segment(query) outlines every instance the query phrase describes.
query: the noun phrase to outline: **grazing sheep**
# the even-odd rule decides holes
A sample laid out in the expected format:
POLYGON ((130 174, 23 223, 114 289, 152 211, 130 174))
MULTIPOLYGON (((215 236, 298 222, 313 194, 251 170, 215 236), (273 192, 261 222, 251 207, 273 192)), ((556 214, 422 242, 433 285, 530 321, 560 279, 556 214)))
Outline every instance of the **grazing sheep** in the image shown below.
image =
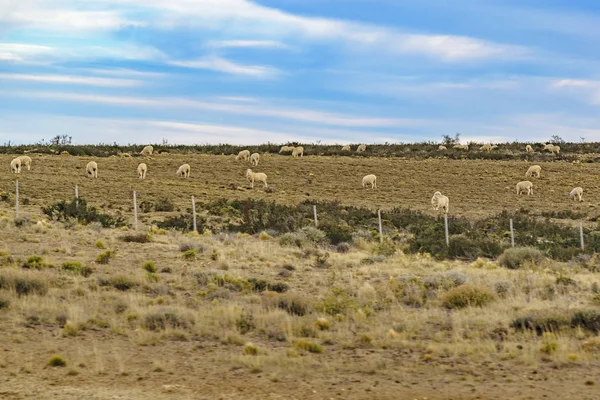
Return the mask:
POLYGON ((341 150, 344 151, 351 151, 351 147, 350 145, 346 145, 344 146, 343 146, 341 150))
POLYGON ((492 150, 493 146, 491 144, 487 144, 488 143, 484 144, 484 145, 480 147, 480 151, 490 152, 492 150))
POLYGON ((463 150, 467 150, 468 151, 469 146, 467 145, 457 144, 453 146, 453 149, 463 150))
POLYGON ((356 152, 365 152, 366 150, 366 144, 360 144, 357 148, 356 152))
POLYGON ((235 159, 238 160, 248 161, 250 157, 251 154, 249 150, 243 150, 239 152, 235 159))
POLYGON ((569 195, 572 200, 573 200, 577 199, 580 203, 581 202, 584 200, 582 199, 583 193, 583 188, 579 187, 576 187, 571 191, 569 195))
POLYGON ((137 171, 139 179, 144 179, 146 178, 147 170, 148 169, 146 164, 144 163, 140 163, 137 168, 137 171))
POLYGON ((532 195, 533 193, 533 186, 532 182, 528 181, 521 181, 516 185, 517 195, 520 195, 523 191, 527 191, 527 195, 532 195))
POLYGON ((289 152, 291 152, 295 149, 294 148, 293 146, 282 146, 279 152, 279 154, 289 152))
POLYGON ((86 170, 88 178, 98 178, 98 166, 96 162, 94 161, 90 161, 86 166, 86 170))
POLYGON ((21 160, 20 158, 16 158, 12 160, 10 164, 11 172, 13 173, 17 173, 17 174, 21 173, 21 169, 22 165, 21 160))
POLYGON ((255 187, 254 186, 254 181, 263 182, 264 184, 264 188, 268 188, 267 181, 267 175, 264 173, 256 173, 254 172, 250 169, 248 169, 246 173, 246 177, 251 183, 251 188, 255 187))
POLYGON ((553 153, 554 154, 558 154, 560 151, 560 147, 556 145, 550 144, 545 144, 543 150, 543 151, 547 150, 553 153))
POLYGON ((151 156, 153 153, 153 146, 148 145, 150 146, 145 146, 141 152, 139 153, 143 156, 151 156))
POLYGON ((31 166, 32 160, 29 156, 23 155, 23 156, 16 157, 21 160, 21 164, 25 166, 26 166, 28 171, 31 170, 31 166))
POLYGON ((364 176, 362 180, 362 184, 363 188, 367 188, 365 187, 370 184, 372 189, 376 188, 376 177, 374 174, 371 174, 364 176))
POLYGON ((529 167, 525 175, 525 177, 535 177, 540 178, 541 170, 541 166, 537 165, 532 165, 534 166, 529 167))
POLYGON ((250 161, 251 165, 257 166, 258 165, 260 160, 260 156, 259 153, 253 153, 250 157, 250 161))
POLYGON ((189 164, 184 164, 180 166, 176 173, 176 176, 182 176, 185 178, 189 178, 190 176, 190 174, 191 168, 189 164))
POLYGON ((446 196, 441 194, 441 192, 437 191, 436 191, 433 196, 431 200, 432 205, 434 209, 434 210, 438 211, 441 207, 445 213, 448 213, 449 207, 449 198, 446 196))
POLYGON ((534 153, 534 150, 532 146, 531 145, 527 145, 525 148, 526 153, 534 153))
POLYGON ((292 154, 293 157, 299 157, 297 156, 303 157, 304 150, 302 146, 298 146, 293 149, 292 154))
POLYGON ((447 149, 447 147, 443 145, 440 145, 438 148, 439 151, 446 151, 447 149))

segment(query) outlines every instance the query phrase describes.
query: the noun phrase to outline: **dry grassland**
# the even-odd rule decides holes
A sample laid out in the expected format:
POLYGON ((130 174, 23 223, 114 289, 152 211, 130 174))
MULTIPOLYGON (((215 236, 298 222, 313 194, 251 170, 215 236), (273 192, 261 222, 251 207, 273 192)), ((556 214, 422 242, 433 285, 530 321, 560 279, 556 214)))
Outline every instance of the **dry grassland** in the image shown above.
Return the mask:
MULTIPOLYGON (((593 325, 572 327, 562 320, 575 310, 597 310, 600 299, 600 275, 581 265, 569 265, 547 260, 510 271, 489 260, 440 262, 424 256, 405 255, 400 251, 389 257, 375 256, 376 244, 358 239, 347 252, 307 243, 301 248, 284 246, 267 235, 185 235, 148 228, 150 243, 126 243, 121 239, 132 232, 43 221, 38 207, 60 199, 69 199, 75 183, 89 203, 128 211, 130 190, 137 190, 141 198, 169 196, 183 208, 192 194, 204 200, 250 196, 250 190, 227 189, 229 183, 246 186, 243 175, 247 166, 231 157, 162 155, 149 159, 149 180, 140 183, 135 176, 138 159, 99 159, 99 180, 88 180, 83 176, 88 159, 71 157, 35 157, 32 171, 21 174, 22 196, 30 201, 23 211, 34 219, 15 227, 8 202, 0 205, 0 398, 17 399, 149 399, 479 399, 598 398, 600 338, 593 325), (542 334, 514 327, 515 318, 549 311, 558 325, 542 334), (458 307, 463 290, 473 290, 481 306, 458 307), (183 161, 192 164, 192 179, 175 179, 175 171, 183 161), (97 256, 112 251, 107 263, 101 263, 97 256)), ((535 180, 536 196, 516 198, 513 187, 524 175, 527 163, 432 160, 428 161, 311 157, 298 160, 271 155, 256 170, 268 173, 273 194, 256 188, 251 195, 291 203, 311 198, 375 207, 408 206, 426 211, 433 190, 440 190, 450 196, 452 212, 474 217, 521 206, 542 210, 576 208, 593 210, 598 165, 544 164, 542 180, 535 180), (568 193, 575 184, 586 188, 586 203, 569 204, 568 193), (367 173, 378 174, 378 190, 362 190, 360 180, 367 173)), ((15 181, 4 171, 0 191, 10 191, 15 181)), ((7 166, 10 157, 0 157, 0 162, 7 166)))
MULTIPOLYGON (((159 154, 149 159, 112 157, 104 159, 95 159, 99 164, 99 180, 86 179, 85 166, 93 158, 65 156, 46 156, 34 157, 32 171, 24 171, 20 176, 21 197, 29 200, 29 212, 38 213, 40 205, 73 198, 75 184, 79 185, 80 193, 89 203, 104 209, 120 209, 131 212, 132 191, 136 190, 140 201, 169 197, 183 210, 190 207, 190 196, 195 195, 198 202, 209 202, 220 198, 239 199, 252 197, 294 204, 308 199, 321 200, 338 200, 345 204, 384 209, 407 207, 431 213, 430 199, 434 191, 439 190, 450 198, 451 214, 466 216, 473 219, 494 214, 505 209, 512 210, 524 207, 536 211, 546 211, 571 209, 596 215, 596 208, 600 203, 600 164, 542 163, 542 179, 532 178, 535 195, 516 197, 515 183, 525 179, 525 172, 531 163, 516 161, 463 161, 442 159, 414 160, 375 158, 305 156, 301 159, 294 159, 290 156, 264 155, 261 163, 253 171, 266 173, 272 192, 265 192, 258 183, 252 191, 244 174, 250 163, 234 160, 234 156, 188 155, 159 154), (361 185, 362 176, 376 173, 378 189, 365 191, 361 185), (568 195, 574 186, 581 186, 585 190, 583 203, 573 203, 568 195), (191 179, 175 178, 176 169, 185 162, 192 166, 191 179), (148 178, 144 181, 138 180, 136 170, 138 162, 148 163, 148 178)), ((0 163, 7 168, 0 175, 0 191, 14 193, 14 176, 7 170, 12 156, 1 155, 0 163)))

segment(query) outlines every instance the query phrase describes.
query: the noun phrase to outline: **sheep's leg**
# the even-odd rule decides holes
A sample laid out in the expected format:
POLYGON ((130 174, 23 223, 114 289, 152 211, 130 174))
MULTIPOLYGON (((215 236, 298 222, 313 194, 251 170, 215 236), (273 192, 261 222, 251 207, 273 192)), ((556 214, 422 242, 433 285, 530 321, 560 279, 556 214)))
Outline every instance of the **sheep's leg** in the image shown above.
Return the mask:
POLYGON ((264 181, 264 188, 267 188, 268 186, 266 181, 264 181))
POLYGON ((251 183, 251 187, 253 190, 254 184, 254 178, 252 178, 251 183))

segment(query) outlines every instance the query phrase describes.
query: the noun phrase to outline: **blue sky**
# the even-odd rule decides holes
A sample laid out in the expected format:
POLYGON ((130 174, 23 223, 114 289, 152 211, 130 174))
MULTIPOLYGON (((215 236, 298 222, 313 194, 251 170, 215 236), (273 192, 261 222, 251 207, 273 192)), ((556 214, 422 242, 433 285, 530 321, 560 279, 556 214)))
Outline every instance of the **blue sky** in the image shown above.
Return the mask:
POLYGON ((490 142, 520 140, 543 141, 556 134, 573 141, 600 141, 600 51, 600 3, 590 0, 569 1, 547 0, 260 0, 0 0, 0 142, 31 143, 60 134, 71 134, 75 143, 155 143, 167 139, 170 143, 193 144, 216 143, 250 144, 293 141, 330 143, 436 141, 444 134, 461 133, 462 139, 490 142))

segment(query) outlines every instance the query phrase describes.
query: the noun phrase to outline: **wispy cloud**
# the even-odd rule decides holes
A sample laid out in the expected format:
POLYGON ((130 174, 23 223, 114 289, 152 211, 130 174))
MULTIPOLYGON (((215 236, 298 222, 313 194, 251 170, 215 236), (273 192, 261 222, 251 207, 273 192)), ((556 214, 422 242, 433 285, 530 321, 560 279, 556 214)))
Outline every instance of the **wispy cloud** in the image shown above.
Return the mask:
POLYGON ((286 49, 290 47, 278 41, 268 40, 221 40, 219 41, 210 41, 206 43, 206 46, 212 48, 249 48, 282 49, 286 49))
POLYGON ((137 80, 127 79, 107 78, 83 76, 57 75, 41 75, 19 74, 12 74, 0 73, 0 81, 4 79, 9 80, 15 80, 63 84, 86 85, 94 86, 115 87, 133 87, 141 85, 143 83, 137 80))
POLYGON ((378 118, 325 112, 301 108, 285 108, 263 103, 250 105, 230 103, 222 103, 211 101, 200 101, 183 98, 148 98, 117 96, 105 96, 67 93, 43 92, 14 92, 8 93, 4 92, 3 95, 8 95, 31 98, 61 100, 67 101, 109 104, 122 106, 156 108, 197 109, 242 115, 259 116, 336 126, 353 127, 385 127, 416 126, 422 124, 422 120, 408 118, 404 119, 396 118, 378 118))
POLYGON ((213 56, 208 58, 188 61, 170 61, 169 64, 175 66, 198 69, 203 69, 221 72, 234 75, 238 75, 249 76, 259 78, 272 78, 281 74, 281 71, 275 68, 257 65, 246 65, 238 64, 220 57, 213 56))

